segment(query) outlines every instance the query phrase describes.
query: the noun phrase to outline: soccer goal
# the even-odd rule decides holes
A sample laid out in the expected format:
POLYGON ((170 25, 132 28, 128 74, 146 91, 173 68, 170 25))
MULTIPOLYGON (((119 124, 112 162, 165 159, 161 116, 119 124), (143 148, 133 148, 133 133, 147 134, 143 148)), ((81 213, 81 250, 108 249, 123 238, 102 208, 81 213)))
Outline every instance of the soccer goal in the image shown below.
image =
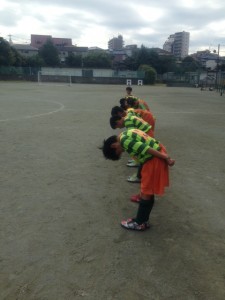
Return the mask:
POLYGON ((71 86, 72 82, 71 77, 71 75, 66 73, 58 74, 53 73, 55 72, 47 72, 39 71, 38 74, 38 84, 51 83, 66 85, 71 86))

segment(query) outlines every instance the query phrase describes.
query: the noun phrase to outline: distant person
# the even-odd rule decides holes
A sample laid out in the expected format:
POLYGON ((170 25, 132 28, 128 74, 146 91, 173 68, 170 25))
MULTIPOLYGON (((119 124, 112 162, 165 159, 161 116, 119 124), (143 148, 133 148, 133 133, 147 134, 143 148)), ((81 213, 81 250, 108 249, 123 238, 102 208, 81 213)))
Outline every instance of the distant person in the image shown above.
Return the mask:
POLYGON ((126 89, 126 97, 132 96, 132 87, 131 86, 127 86, 126 89))
POLYGON ((129 97, 122 98, 119 100, 120 106, 121 107, 125 110, 127 110, 129 108, 141 109, 150 111, 150 109, 147 103, 143 100, 136 97, 131 96, 127 96, 129 97))

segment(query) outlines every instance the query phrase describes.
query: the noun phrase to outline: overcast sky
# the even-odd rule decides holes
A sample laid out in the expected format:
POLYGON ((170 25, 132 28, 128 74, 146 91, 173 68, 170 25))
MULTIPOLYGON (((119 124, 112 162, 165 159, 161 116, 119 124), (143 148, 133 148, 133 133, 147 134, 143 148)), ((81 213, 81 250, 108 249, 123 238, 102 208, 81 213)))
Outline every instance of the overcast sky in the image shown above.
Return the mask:
POLYGON ((14 43, 30 43, 30 38, 31 34, 42 34, 57 37, 71 38, 74 45, 92 47, 97 46, 107 50, 108 44, 108 40, 121 34, 126 45, 132 44, 143 45, 150 48, 155 47, 162 48, 165 41, 169 35, 176 32, 185 31, 190 32, 190 44, 189 53, 207 49, 211 50, 218 49, 218 44, 220 44, 220 54, 225 56, 225 0, 56 0, 52 1, 46 0, 0 0, 0 36, 8 40, 10 35, 14 43))

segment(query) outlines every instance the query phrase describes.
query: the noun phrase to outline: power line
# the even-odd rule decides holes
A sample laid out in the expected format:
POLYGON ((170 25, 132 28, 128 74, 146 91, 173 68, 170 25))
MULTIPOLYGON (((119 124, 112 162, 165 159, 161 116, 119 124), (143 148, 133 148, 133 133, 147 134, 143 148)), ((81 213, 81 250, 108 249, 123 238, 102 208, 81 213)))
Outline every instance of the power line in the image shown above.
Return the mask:
POLYGON ((10 34, 8 34, 6 38, 5 36, 5 39, 9 39, 9 42, 12 43, 13 43, 14 40, 22 42, 30 43, 30 38, 28 39, 21 37, 10 34))

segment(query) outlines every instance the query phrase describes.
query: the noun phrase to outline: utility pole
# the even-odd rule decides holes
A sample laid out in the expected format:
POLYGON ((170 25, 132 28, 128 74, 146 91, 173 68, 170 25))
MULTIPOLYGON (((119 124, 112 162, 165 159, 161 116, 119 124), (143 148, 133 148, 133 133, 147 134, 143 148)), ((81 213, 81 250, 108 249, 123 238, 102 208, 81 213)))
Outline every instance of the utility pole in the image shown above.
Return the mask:
POLYGON ((12 44, 13 44, 11 36, 12 38, 12 35, 11 34, 7 35, 9 36, 9 43, 12 44))
POLYGON ((219 69, 218 71, 219 67, 219 56, 220 48, 220 44, 218 44, 218 48, 217 55, 218 55, 217 59, 216 72, 216 88, 218 91, 218 75, 219 69))

